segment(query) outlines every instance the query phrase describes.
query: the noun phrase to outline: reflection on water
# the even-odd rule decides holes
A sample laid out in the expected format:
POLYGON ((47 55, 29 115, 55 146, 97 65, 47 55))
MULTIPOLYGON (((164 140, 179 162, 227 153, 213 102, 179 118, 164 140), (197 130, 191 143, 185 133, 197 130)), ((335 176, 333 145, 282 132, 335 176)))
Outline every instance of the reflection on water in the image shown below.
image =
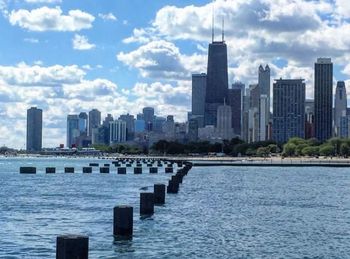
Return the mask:
POLYGON ((56 235, 72 233, 89 235, 90 258, 321 258, 350 258, 350 175, 347 168, 332 169, 324 168, 195 168, 186 176, 178 194, 166 196, 166 205, 156 206, 154 216, 140 219, 139 208, 140 188, 147 187, 151 191, 154 183, 167 183, 170 176, 161 171, 157 174, 144 173, 140 175, 134 175, 130 167, 127 175, 118 175, 112 166, 110 174, 100 175, 95 167, 92 174, 82 175, 81 168, 94 161, 78 159, 2 159, 0 169, 0 258, 54 258, 56 235), (115 240, 112 234, 113 226, 113 207, 122 204, 128 204, 134 207, 134 235, 132 240, 115 240), (19 175, 19 166, 31 164, 38 166, 38 175, 19 175), (57 167, 57 174, 48 175, 44 173, 46 165, 57 167), (77 173, 68 175, 63 173, 64 166, 74 166, 77 173))

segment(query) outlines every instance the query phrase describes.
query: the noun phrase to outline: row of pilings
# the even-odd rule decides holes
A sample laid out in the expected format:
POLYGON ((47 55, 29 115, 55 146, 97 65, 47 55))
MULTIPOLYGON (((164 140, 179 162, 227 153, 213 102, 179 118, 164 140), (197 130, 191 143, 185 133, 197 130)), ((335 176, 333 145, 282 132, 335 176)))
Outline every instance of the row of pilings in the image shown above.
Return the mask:
MULTIPOLYGON (((140 205, 139 210, 140 219, 144 219, 152 216, 155 212, 155 207, 160 206, 165 204, 167 194, 177 194, 184 178, 192 168, 192 163, 178 160, 174 161, 155 159, 115 159, 112 163, 117 169, 117 174, 126 174, 127 167, 133 167, 135 174, 141 174, 144 168, 149 168, 149 173, 158 173, 158 169, 164 167, 165 173, 174 173, 174 163, 177 167, 176 174, 172 175, 167 185, 155 183, 153 187, 153 192, 141 192, 139 198, 140 205)), ((72 258, 87 259, 89 254, 89 236, 83 235, 70 234, 57 236, 56 241, 56 259, 68 259, 72 258)), ((113 236, 115 241, 122 240, 131 240, 133 236, 134 214, 134 207, 127 205, 118 205, 113 208, 113 236)), ((101 173, 110 173, 111 169, 110 164, 104 164, 100 167, 100 163, 89 163, 89 167, 83 167, 83 173, 92 173, 92 167, 99 167, 101 173)), ((20 174, 36 174, 36 167, 20 167, 20 174)), ((46 167, 46 173, 51 174, 56 172, 56 168, 52 167, 46 167)), ((75 173, 74 167, 65 167, 64 173, 75 173)))
MULTIPOLYGON (((141 174, 145 171, 149 171, 149 173, 157 173, 162 170, 163 166, 165 173, 173 173, 173 165, 176 163, 179 168, 183 166, 183 161, 165 161, 152 159, 142 160, 137 160, 133 161, 128 159, 127 160, 123 159, 119 159, 111 162, 115 166, 117 174, 127 174, 127 168, 133 168, 134 174, 141 174), (145 165, 145 167, 142 166, 145 165)), ((99 167, 99 172, 103 174, 113 172, 113 170, 110 163, 105 163, 101 165, 98 163, 94 162, 88 164, 90 165, 82 168, 82 173, 92 173, 94 167, 99 167)), ((20 174, 36 174, 38 170, 36 167, 20 167, 20 174)), ((54 167, 45 167, 45 174, 56 174, 56 168, 54 167)), ((73 167, 64 167, 64 173, 75 173, 76 169, 73 167)))

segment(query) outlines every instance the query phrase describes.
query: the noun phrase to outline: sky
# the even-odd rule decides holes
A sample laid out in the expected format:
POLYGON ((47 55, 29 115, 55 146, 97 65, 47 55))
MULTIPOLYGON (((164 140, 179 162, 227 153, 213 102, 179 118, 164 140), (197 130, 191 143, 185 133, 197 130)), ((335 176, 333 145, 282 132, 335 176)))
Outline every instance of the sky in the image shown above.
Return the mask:
POLYGON ((153 106, 158 116, 175 115, 176 121, 185 121, 191 106, 191 74, 206 72, 208 44, 211 40, 212 13, 214 9, 216 39, 221 40, 221 20, 225 20, 225 38, 228 48, 229 82, 241 81, 247 85, 256 83, 259 64, 269 64, 272 71, 272 78, 302 78, 306 80, 308 98, 313 98, 313 67, 317 57, 331 57, 334 64, 334 81, 345 80, 350 87, 350 0, 218 0, 214 1, 198 0, 9 0, 0 0, 0 144, 17 148, 25 148, 26 134, 26 110, 35 105, 43 110, 43 147, 55 147, 66 140, 66 118, 68 114, 75 114, 95 108, 100 109, 104 118, 109 112, 116 118, 128 112, 136 115, 146 106, 153 106))

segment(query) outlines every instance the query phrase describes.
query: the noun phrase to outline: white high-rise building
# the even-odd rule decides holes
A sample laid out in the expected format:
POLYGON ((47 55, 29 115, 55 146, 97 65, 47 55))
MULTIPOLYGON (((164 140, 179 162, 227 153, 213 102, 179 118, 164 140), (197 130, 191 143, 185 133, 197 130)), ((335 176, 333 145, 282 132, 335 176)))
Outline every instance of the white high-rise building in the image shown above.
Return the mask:
POLYGON ((259 129, 260 127, 259 131, 260 141, 264 141, 267 140, 268 135, 267 137, 268 121, 269 117, 268 102, 269 102, 268 99, 267 95, 261 95, 260 98, 260 109, 259 116, 260 114, 259 129))
POLYGON ((217 113, 217 135, 219 138, 228 140, 232 139, 233 135, 232 120, 232 111, 231 106, 225 104, 224 105, 220 105, 218 108, 217 113))
MULTIPOLYGON (((341 134, 341 125, 344 125, 348 123, 341 123, 345 116, 346 120, 347 113, 347 96, 346 91, 345 82, 341 81, 338 81, 337 84, 335 95, 335 99, 334 120, 334 136, 339 137, 348 137, 343 135, 345 134, 341 134)), ((344 129, 343 132, 347 132, 344 129)))
POLYGON ((271 119, 270 117, 271 103, 271 75, 270 69, 268 65, 265 66, 265 69, 261 64, 259 68, 259 73, 258 80, 260 100, 259 109, 259 114, 260 118, 259 123, 259 139, 260 141, 264 141, 271 138, 268 133, 268 129, 269 123, 271 119))
POLYGON ((117 143, 121 143, 126 142, 126 132, 127 134, 126 126, 126 122, 121 120, 110 121, 110 143, 112 144, 117 143))

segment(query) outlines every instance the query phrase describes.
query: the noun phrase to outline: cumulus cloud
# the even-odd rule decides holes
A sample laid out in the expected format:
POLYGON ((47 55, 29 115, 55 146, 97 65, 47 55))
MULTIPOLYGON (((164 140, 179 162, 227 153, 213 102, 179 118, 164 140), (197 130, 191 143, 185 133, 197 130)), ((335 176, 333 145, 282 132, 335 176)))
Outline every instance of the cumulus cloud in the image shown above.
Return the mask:
POLYGON ((106 21, 110 20, 111 21, 117 21, 117 17, 112 13, 102 14, 104 13, 100 13, 98 14, 99 18, 100 18, 106 21))
POLYGON ((37 31, 41 32, 46 31, 78 31, 91 28, 92 24, 95 18, 92 14, 87 13, 80 10, 70 10, 67 15, 64 15, 60 7, 50 8, 45 6, 37 9, 29 10, 24 9, 14 10, 10 12, 9 17, 9 21, 12 25, 16 25, 22 28, 32 31, 37 31))
POLYGON ((81 100, 94 100, 96 97, 101 96, 116 96, 117 92, 117 85, 112 82, 108 80, 102 79, 95 79, 97 80, 90 81, 86 80, 82 80, 79 84, 75 84, 65 85, 63 87, 64 96, 70 99, 75 99, 77 98, 81 100))
POLYGON ((63 1, 61 0, 26 0, 24 1, 28 3, 39 4, 47 4, 60 3, 63 1))
POLYGON ((174 43, 162 40, 157 41, 153 41, 146 44, 131 52, 127 53, 122 52, 117 55, 117 59, 130 67, 138 69, 143 77, 149 77, 157 79, 184 79, 188 78, 193 70, 199 70, 204 69, 205 56, 194 54, 191 56, 181 54, 179 48, 174 43))
POLYGON ((62 84, 72 84, 80 82, 83 77, 85 76, 85 72, 76 65, 66 66, 57 65, 48 67, 43 67, 38 65, 30 66, 25 63, 21 63, 16 66, 0 66, 0 80, 9 85, 26 86, 48 86, 46 87, 58 86, 62 84))
POLYGON ((96 47, 95 44, 93 44, 89 43, 88 38, 85 36, 77 34, 76 33, 72 41, 73 45, 73 48, 77 50, 88 50, 92 49, 96 47))

